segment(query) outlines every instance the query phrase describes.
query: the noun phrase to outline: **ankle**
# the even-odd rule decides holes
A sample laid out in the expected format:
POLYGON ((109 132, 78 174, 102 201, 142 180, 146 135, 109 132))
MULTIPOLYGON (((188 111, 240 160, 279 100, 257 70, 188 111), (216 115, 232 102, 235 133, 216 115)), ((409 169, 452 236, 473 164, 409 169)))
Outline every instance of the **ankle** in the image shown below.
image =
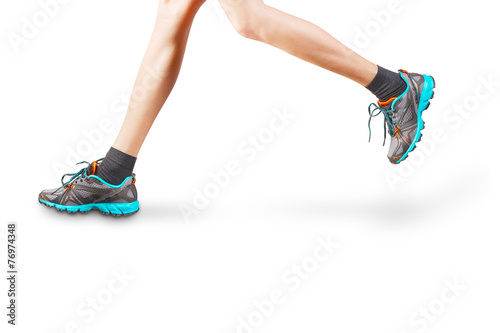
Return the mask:
POLYGON ((126 178, 132 176, 132 172, 137 158, 133 156, 127 154, 113 147, 111 147, 106 156, 103 160, 98 166, 96 175, 105 181, 113 185, 118 185, 122 183, 126 178))
POLYGON ((383 102, 395 97, 399 97, 401 95, 406 91, 407 85, 405 81, 401 77, 399 74, 388 70, 378 65, 378 70, 376 75, 370 84, 366 88, 374 94, 379 100, 383 102))

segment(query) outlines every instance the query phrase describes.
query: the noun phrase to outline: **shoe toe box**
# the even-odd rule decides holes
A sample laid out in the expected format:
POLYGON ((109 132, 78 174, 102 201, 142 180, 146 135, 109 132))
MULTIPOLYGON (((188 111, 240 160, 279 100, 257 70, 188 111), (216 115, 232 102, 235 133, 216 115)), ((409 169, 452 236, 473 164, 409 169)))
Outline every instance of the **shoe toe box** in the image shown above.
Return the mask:
POLYGON ((389 151, 387 156, 390 162, 394 164, 397 164, 407 151, 409 147, 409 146, 408 142, 407 142, 401 138, 393 137, 391 140, 391 144, 389 148, 389 151))
POLYGON ((58 189, 46 189, 39 193, 39 201, 56 202, 58 197, 59 197, 58 189))

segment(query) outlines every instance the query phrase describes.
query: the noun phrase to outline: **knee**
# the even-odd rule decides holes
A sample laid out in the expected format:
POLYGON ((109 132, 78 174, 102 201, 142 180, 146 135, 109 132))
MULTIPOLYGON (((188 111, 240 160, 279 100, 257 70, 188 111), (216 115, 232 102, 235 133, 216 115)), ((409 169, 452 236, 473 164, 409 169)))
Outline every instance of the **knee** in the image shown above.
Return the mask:
POLYGON ((231 19, 231 24, 232 24, 236 32, 242 36, 249 39, 258 40, 260 39, 260 36, 259 31, 254 19, 246 17, 242 17, 244 18, 240 18, 232 20, 231 19))
POLYGON ((260 2, 248 1, 251 3, 244 2, 241 4, 233 5, 235 1, 227 0, 221 0, 220 2, 225 12, 234 29, 243 37, 255 40, 262 40, 262 22, 261 18, 263 13, 263 7, 260 2))

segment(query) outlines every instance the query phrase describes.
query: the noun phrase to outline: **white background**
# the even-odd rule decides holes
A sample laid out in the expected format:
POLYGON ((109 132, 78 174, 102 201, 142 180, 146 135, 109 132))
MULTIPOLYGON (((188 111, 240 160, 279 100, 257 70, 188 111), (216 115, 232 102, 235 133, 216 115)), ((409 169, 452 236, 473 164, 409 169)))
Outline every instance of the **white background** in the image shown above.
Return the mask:
MULTIPOLYGON (((239 37, 212 1, 204 5, 196 17, 179 81, 148 137, 135 168, 141 211, 130 218, 114 219, 95 213, 73 216, 47 209, 36 201, 41 189, 57 187, 61 173, 54 170, 56 163, 66 164, 69 149, 77 150, 87 139, 83 132, 97 130, 102 119, 111 119, 114 128, 80 158, 91 161, 105 155, 119 128, 125 97, 129 95, 154 23, 157 1, 69 1, 17 54, 6 36, 21 31, 23 17, 30 18, 41 9, 37 1, 2 1, 0 7, 0 55, 1 164, 0 219, 3 234, 8 221, 18 222, 19 271, 18 325, 12 332, 64 332, 67 324, 74 321, 81 332, 237 332, 239 317, 246 318, 256 310, 253 302, 268 299, 272 289, 290 290, 282 275, 311 256, 318 243, 316 237, 335 239, 342 245, 253 332, 419 332, 409 320, 419 308, 437 304, 448 279, 468 287, 421 332, 493 332, 499 330, 500 293, 498 203, 499 198, 498 137, 500 86, 459 118, 451 108, 473 102, 482 76, 500 82, 497 9, 491 0, 465 1, 401 0, 401 10, 363 46, 356 41, 357 32, 376 22, 370 12, 387 9, 389 0, 324 1, 273 0, 267 3, 313 22, 376 63, 393 70, 400 68, 433 75, 437 82, 436 97, 424 115, 426 140, 437 130, 447 138, 428 151, 395 167, 387 161, 381 117, 373 121, 372 144, 368 144, 367 105, 375 101, 368 91, 343 78, 306 63, 269 46, 239 37), (195 190, 210 182, 209 172, 221 171, 233 158, 242 162, 242 171, 190 224, 182 218, 178 206, 192 202, 195 190), (267 126, 275 109, 286 107, 298 116, 249 164, 237 152, 238 145, 267 126), (89 297, 102 296, 115 271, 124 270, 135 278, 88 323, 76 311, 89 297), (393 187, 387 180, 387 175, 400 177, 393 187)), ((0 296, 2 333, 6 325, 6 283, 2 277, 0 296)), ((4 238, 0 238, 3 271, 6 257, 4 238)))

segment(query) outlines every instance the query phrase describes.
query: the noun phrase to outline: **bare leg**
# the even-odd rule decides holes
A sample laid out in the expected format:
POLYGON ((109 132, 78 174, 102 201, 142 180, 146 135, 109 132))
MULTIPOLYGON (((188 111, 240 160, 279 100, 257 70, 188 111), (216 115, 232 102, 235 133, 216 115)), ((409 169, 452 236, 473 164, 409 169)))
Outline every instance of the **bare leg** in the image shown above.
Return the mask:
POLYGON ((181 67, 188 37, 193 20, 198 10, 206 0, 160 0, 154 30, 135 83, 125 119, 118 136, 113 147, 131 156, 137 156, 142 145, 156 117, 164 104, 175 84, 181 67))
POLYGON ((377 66, 355 53, 319 27, 313 24, 265 5, 262 0, 219 0, 233 26, 242 36, 269 44, 299 58, 348 78, 366 87, 374 78, 377 73, 377 66))

